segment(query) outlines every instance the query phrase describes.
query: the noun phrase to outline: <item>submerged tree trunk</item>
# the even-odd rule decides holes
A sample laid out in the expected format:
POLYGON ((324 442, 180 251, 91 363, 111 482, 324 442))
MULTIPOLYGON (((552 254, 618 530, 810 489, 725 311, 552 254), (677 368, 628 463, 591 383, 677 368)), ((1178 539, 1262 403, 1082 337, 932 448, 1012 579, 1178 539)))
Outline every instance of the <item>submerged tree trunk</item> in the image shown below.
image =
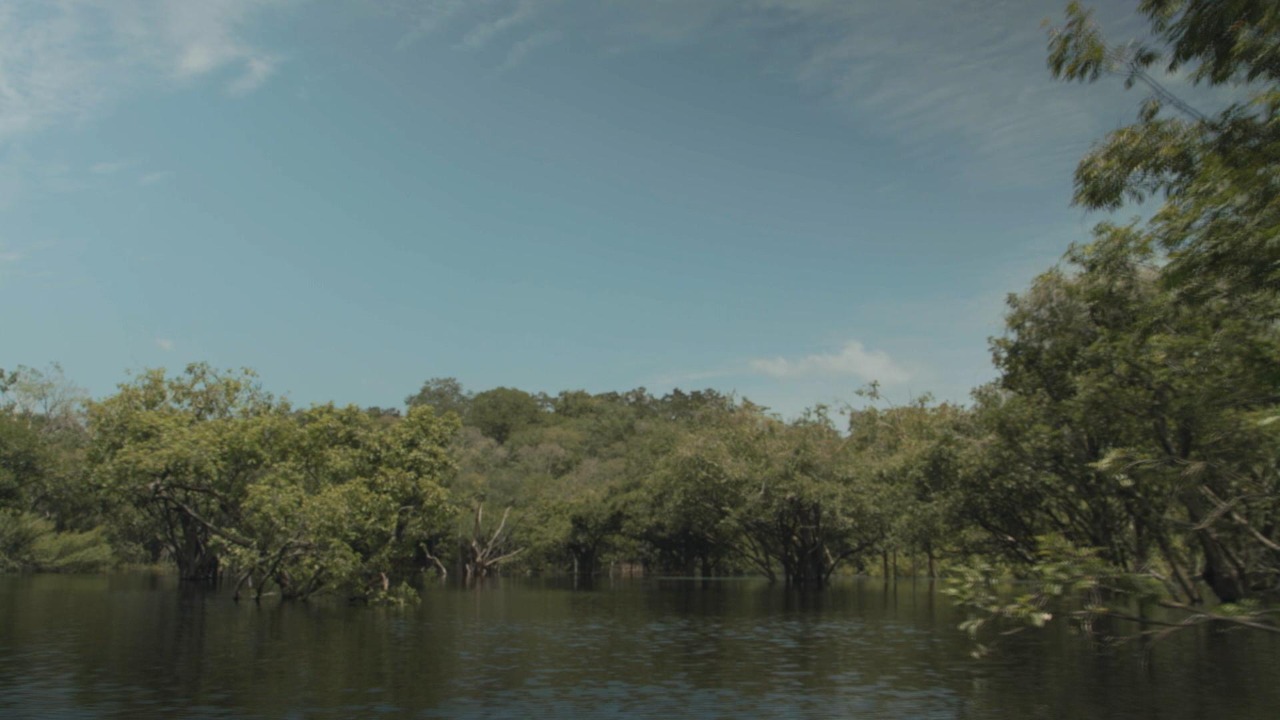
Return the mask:
POLYGON ((595 546, 581 545, 576 544, 570 546, 569 551, 573 561, 573 572, 576 577, 590 577, 596 575, 599 556, 599 552, 595 546))
POLYGON ((179 529, 171 535, 170 542, 172 555, 178 570, 180 579, 184 581, 205 582, 215 582, 219 569, 219 558, 208 546, 209 537, 207 532, 203 532, 204 528, 188 519, 181 517, 178 521, 179 529))
POLYGON ((504 534, 511 507, 506 508, 499 524, 492 534, 485 533, 483 526, 483 503, 477 503, 471 537, 462 539, 461 550, 466 581, 472 581, 495 572, 501 564, 522 552, 524 548, 509 549, 509 534, 504 534))
POLYGON ((176 557, 180 579, 184 581, 201 582, 216 582, 219 569, 219 559, 215 554, 202 550, 185 553, 176 557))

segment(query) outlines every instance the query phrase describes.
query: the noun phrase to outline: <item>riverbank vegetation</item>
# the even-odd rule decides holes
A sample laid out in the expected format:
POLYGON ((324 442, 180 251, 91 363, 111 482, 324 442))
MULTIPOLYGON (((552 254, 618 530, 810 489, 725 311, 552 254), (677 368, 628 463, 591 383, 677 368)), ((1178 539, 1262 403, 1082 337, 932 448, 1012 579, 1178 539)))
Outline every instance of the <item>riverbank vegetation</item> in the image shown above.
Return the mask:
POLYGON ((507 387, 472 393, 451 377, 429 379, 398 409, 291 405, 263 390, 254 374, 193 365, 181 373, 143 371, 106 398, 88 400, 56 369, 15 368, 0 375, 0 568, 84 571, 112 562, 170 562, 186 579, 234 583, 238 593, 301 599, 324 591, 372 601, 408 597, 409 584, 426 572, 474 579, 501 572, 595 574, 622 570, 685 575, 760 574, 790 585, 821 588, 837 573, 947 575, 955 598, 974 612, 969 629, 1045 624, 1065 609, 1085 625, 1104 618, 1150 622, 1143 609, 1161 605, 1168 628, 1212 622, 1275 632, 1280 583, 1280 17, 1270 3, 1144 1, 1140 7, 1152 30, 1148 44, 1108 47, 1086 11, 1074 3, 1050 42, 1050 68, 1062 79, 1092 81, 1114 73, 1152 92, 1135 124, 1113 131, 1082 160, 1076 176, 1076 202, 1089 209, 1118 209, 1135 200, 1155 203, 1149 222, 1105 223, 1008 303, 1005 331, 991 343, 997 377, 963 406, 917 398, 892 406, 870 385, 861 406, 838 414, 820 406, 791 421, 716 390, 531 393, 507 387), (1157 68, 1188 75, 1205 85, 1236 86, 1249 97, 1210 114, 1176 97, 1154 78, 1157 68))

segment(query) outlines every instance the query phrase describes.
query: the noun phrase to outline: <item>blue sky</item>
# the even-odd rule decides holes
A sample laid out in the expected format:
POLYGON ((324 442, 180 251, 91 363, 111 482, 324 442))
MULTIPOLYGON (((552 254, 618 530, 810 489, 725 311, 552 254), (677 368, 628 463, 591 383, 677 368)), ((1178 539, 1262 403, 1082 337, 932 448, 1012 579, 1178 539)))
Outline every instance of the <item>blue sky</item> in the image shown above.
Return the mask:
MULTIPOLYGON (((454 376, 475 391, 506 384, 532 391, 712 388, 737 392, 789 416, 814 403, 853 402, 855 389, 876 379, 892 402, 925 392, 956 402, 993 376, 986 339, 1000 330, 1004 296, 1024 287, 1101 218, 1069 206, 1072 168, 1094 139, 1133 118, 1140 97, 1112 81, 1088 87, 1055 83, 1045 68, 1043 18, 1060 16, 1062 3, 988 0, 869 2, 826 0, 473 0, 305 1, 11 0, 0 10, 0 368, 57 362, 95 397, 108 393, 133 370, 199 361, 258 370, 266 387, 296 401, 396 405, 429 377, 454 376)), ((1107 18, 1124 33, 1126 3, 1114 3, 1107 18)))

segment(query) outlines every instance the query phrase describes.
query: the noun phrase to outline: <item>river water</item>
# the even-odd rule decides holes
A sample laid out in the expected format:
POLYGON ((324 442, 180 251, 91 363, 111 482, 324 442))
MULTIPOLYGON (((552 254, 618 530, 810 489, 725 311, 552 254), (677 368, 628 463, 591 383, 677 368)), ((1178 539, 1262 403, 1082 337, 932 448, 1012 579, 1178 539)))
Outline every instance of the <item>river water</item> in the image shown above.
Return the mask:
POLYGON ((587 590, 553 582, 505 580, 482 588, 429 587, 420 605, 402 609, 350 607, 337 603, 234 603, 228 593, 180 586, 171 576, 134 574, 98 576, 0 576, 0 718, 260 717, 265 718, 434 717, 891 718, 1280 718, 1280 640, 1243 633, 1186 632, 1144 652, 1136 642, 1105 649, 1062 629, 1011 636, 986 660, 971 659, 969 640, 954 627, 962 618, 929 583, 848 580, 819 595, 801 595, 754 580, 606 580, 587 590))

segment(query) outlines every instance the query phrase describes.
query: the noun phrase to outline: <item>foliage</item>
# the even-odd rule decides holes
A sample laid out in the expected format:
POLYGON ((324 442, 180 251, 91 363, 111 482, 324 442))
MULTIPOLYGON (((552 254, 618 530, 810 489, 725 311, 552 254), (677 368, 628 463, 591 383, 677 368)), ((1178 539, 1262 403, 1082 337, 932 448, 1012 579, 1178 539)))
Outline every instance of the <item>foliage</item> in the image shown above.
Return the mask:
POLYGON ((437 418, 430 407, 413 407, 401 422, 388 426, 358 408, 324 405, 295 414, 285 431, 289 437, 261 480, 248 488, 236 534, 224 533, 228 558, 239 576, 238 584, 256 584, 260 593, 270 580, 286 598, 304 598, 320 591, 339 591, 351 598, 371 599, 403 582, 422 566, 421 560, 446 534, 451 519, 441 482, 454 466, 445 448, 456 426, 450 418, 437 418))
POLYGON ((959 627, 977 641, 973 655, 980 657, 993 649, 986 638, 1007 636, 1033 628, 1043 628, 1056 617, 1067 618, 1077 630, 1111 639, 1142 637, 1161 639, 1174 632, 1202 625, 1226 626, 1280 634, 1280 625, 1275 622, 1280 611, 1251 599, 1208 607, 1171 601, 1163 583, 1153 575, 1128 573, 1099 557, 1097 551, 1080 547, 1056 535, 1038 537, 1037 562, 1020 570, 1018 582, 1009 581, 1010 567, 980 559, 969 564, 947 582, 944 592, 969 613, 959 627), (1121 637, 1100 629, 1116 621, 1133 624, 1136 630, 1121 637))
POLYGON ((1043 624, 1053 604, 1063 606, 1087 628, 1099 617, 1136 621, 1148 632, 1161 633, 1205 623, 1275 631, 1278 625, 1268 605, 1280 599, 1280 439, 1274 426, 1280 409, 1280 242, 1278 207, 1280 17, 1273 3, 1256 0, 1144 0, 1138 8, 1151 27, 1148 40, 1109 47, 1088 11, 1075 1, 1068 6, 1066 24, 1050 33, 1049 66, 1058 78, 1087 82, 1115 73, 1151 92, 1135 123, 1112 132, 1087 154, 1077 168, 1075 202, 1090 209, 1113 209, 1154 198, 1161 204, 1145 225, 1098 225, 1093 242, 1069 250, 1066 265, 1041 275, 1027 292, 1010 298, 1006 334, 992 343, 1000 380, 976 394, 977 435, 968 470, 959 477, 959 520, 982 529, 990 546, 951 591, 976 614, 965 627, 975 632, 992 624, 1043 624), (1154 75, 1155 68, 1202 84, 1235 86, 1242 98, 1206 114, 1167 89, 1154 75), (1017 594, 996 592, 992 578, 1003 571, 1024 579, 1017 594), (1174 614, 1171 620, 1152 617, 1153 606, 1174 614))
POLYGON ((887 530, 887 520, 873 487, 859 482, 846 443, 823 416, 788 424, 765 415, 752 405, 719 415, 715 423, 682 438, 661 468, 660 493, 679 508, 672 515, 680 519, 674 529, 685 537, 685 554, 708 559, 715 556, 712 545, 727 542, 737 556, 771 579, 779 569, 787 584, 822 587, 841 563, 856 558, 881 542, 887 530))
POLYGON ((432 407, 438 415, 442 416, 448 413, 453 413, 460 418, 466 417, 471 401, 472 395, 465 390, 460 382, 455 378, 432 378, 425 381, 419 391, 405 399, 405 405, 411 408, 424 405, 432 407))
POLYGON ((1117 209, 1127 201, 1159 196, 1164 200, 1146 229, 1152 240, 1171 254, 1166 278, 1186 290, 1201 295, 1266 291, 1280 286, 1280 203, 1277 199, 1280 177, 1280 18, 1274 4, 1265 0, 1143 0, 1138 9, 1151 25, 1151 40, 1109 47, 1088 11, 1075 1, 1067 7, 1067 23, 1050 34, 1049 65, 1056 78, 1090 82, 1109 72, 1125 75, 1127 85, 1142 84, 1152 91, 1135 123, 1110 132, 1080 163, 1075 176, 1075 202, 1087 208, 1117 209), (1159 83, 1149 71, 1160 66, 1171 75, 1185 72, 1197 83, 1240 87, 1243 97, 1210 115, 1192 107, 1159 83))
MULTIPOLYGON (((849 413, 850 448, 858 459, 860 473, 878 493, 877 502, 884 506, 890 522, 881 551, 901 549, 926 555, 929 577, 937 575, 936 559, 941 555, 961 553, 966 539, 966 526, 958 521, 956 511, 960 479, 967 471, 966 462, 973 431, 972 414, 963 408, 948 404, 930 406, 930 397, 924 396, 902 406, 883 409, 873 405, 849 413)), ((874 389, 868 395, 873 401, 880 399, 874 389)))
POLYGON ((500 387, 480 393, 472 398, 466 416, 467 423, 479 429, 484 435, 493 439, 500 444, 504 443, 516 432, 539 421, 542 409, 537 399, 528 393, 514 388, 500 387))
MULTIPOLYGON (((1135 229, 1103 225, 1094 243, 1072 249, 1066 256, 1074 272, 1057 269, 1040 276, 1027 293, 1010 299, 1007 334, 992 343, 1002 379, 977 397, 981 446, 958 508, 964 519, 983 528, 1018 574, 1033 582, 1035 598, 1059 597, 1064 586, 1080 592, 1105 575, 1112 593, 1144 598, 1154 582, 1162 604, 1191 609, 1212 600, 1229 607, 1275 601, 1280 590, 1280 433, 1266 420, 1276 409, 1280 331, 1274 322, 1276 297, 1256 294, 1206 299, 1191 305, 1159 280, 1162 268, 1145 235, 1135 229), (1045 555, 1042 537, 1055 537, 1054 553, 1045 555)), ((1031 618, 1014 605, 977 601, 971 587, 965 602, 1006 618, 1031 618)))
POLYGON ((173 379, 161 371, 149 371, 113 396, 90 406, 93 475, 116 506, 114 528, 116 536, 159 549, 174 561, 183 578, 211 580, 227 569, 236 577, 237 590, 250 585, 259 597, 269 586, 289 600, 303 598, 330 590, 361 599, 397 598, 396 589, 422 566, 429 548, 446 536, 450 521, 443 482, 455 467, 447 447, 456 428, 456 418, 439 418, 429 406, 413 407, 404 417, 327 405, 296 412, 260 389, 251 373, 223 373, 195 364, 173 379))
POLYGON ((60 366, 52 364, 45 371, 22 366, 7 372, 0 369, 0 506, 53 518, 59 530, 87 530, 99 524, 101 518, 85 473, 83 456, 87 442, 83 413, 84 391, 66 379, 60 366))
POLYGON ((205 365, 190 365, 182 375, 168 378, 162 370, 147 371, 132 382, 121 385, 118 394, 89 406, 89 418, 93 440, 89 459, 96 481, 115 506, 113 525, 118 537, 165 549, 185 579, 214 579, 219 571, 219 547, 234 540, 233 529, 249 486, 260 479, 284 434, 279 429, 287 420, 288 407, 261 390, 252 372, 220 373, 205 365))
POLYGON ((116 564, 115 555, 101 528, 80 532, 57 532, 54 522, 29 513, 15 513, 11 511, 0 511, 0 571, 22 570, 44 572, 99 572, 116 564))

